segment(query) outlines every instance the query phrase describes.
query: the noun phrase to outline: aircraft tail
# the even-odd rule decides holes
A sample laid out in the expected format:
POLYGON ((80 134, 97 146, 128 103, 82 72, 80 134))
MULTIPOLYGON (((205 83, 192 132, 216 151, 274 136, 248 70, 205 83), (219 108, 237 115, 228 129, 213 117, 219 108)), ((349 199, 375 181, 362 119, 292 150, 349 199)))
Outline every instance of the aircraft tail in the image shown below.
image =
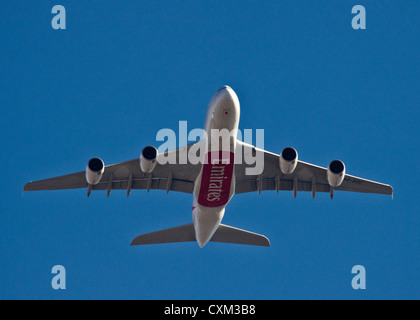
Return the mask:
MULTIPOLYGON (((131 244, 132 246, 139 245, 171 243, 196 241, 194 225, 192 223, 168 229, 158 231, 141 235, 134 239, 131 244)), ((210 241, 215 242, 262 246, 270 246, 270 242, 265 236, 244 230, 221 224, 220 224, 218 228, 210 241)))

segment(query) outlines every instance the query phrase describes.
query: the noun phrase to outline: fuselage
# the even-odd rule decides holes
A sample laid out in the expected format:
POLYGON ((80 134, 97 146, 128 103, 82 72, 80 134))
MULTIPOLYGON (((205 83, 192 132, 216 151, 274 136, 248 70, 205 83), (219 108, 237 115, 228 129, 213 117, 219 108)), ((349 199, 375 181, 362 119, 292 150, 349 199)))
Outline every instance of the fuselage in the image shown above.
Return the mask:
POLYGON ((193 221, 197 242, 201 248, 210 240, 219 226, 223 218, 226 206, 233 196, 235 188, 235 177, 234 162, 236 143, 236 134, 239 126, 240 110, 240 106, 238 98, 235 92, 229 86, 224 86, 217 91, 212 98, 208 106, 204 129, 207 135, 206 140, 206 150, 203 155, 201 171, 195 182, 194 189, 194 196, 192 209, 193 215, 193 221))

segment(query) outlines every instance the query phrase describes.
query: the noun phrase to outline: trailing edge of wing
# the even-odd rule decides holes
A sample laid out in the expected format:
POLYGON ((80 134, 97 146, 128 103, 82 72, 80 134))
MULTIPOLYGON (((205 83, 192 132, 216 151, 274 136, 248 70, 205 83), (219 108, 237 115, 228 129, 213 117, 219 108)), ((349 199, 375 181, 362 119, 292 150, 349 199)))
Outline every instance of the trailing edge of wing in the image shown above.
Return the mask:
MULTIPOLYGON (((196 241, 195 232, 193 224, 189 224, 145 234, 139 236, 134 239, 131 244, 132 246, 139 245, 170 243, 187 242, 196 241)), ((248 245, 265 246, 269 247, 270 245, 268 238, 262 235, 236 228, 221 224, 210 241, 215 242, 239 244, 248 245)))

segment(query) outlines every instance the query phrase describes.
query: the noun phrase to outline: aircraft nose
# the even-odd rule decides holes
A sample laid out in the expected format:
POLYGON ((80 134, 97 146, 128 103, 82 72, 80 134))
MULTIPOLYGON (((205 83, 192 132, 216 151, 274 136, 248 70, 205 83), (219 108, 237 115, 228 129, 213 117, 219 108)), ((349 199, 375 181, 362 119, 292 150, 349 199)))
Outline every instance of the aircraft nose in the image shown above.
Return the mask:
POLYGON ((227 107, 230 107, 235 104, 238 100, 238 98, 234 90, 230 87, 226 85, 225 85, 217 91, 217 97, 220 103, 227 107))
POLYGON ((226 85, 222 87, 216 92, 216 95, 221 98, 231 96, 234 94, 236 95, 234 91, 230 86, 226 85))
POLYGON ((224 86, 220 88, 217 92, 219 92, 224 90, 233 89, 227 85, 224 85, 224 86))

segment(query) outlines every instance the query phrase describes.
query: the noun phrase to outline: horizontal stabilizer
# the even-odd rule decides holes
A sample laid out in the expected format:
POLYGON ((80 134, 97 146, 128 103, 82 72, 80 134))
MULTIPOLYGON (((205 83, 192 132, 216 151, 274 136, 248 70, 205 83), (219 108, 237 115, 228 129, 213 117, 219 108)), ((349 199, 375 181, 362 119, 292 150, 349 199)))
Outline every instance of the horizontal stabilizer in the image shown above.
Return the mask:
POLYGON ((268 238, 262 235, 229 226, 220 224, 217 230, 214 235, 210 241, 213 242, 231 243, 238 244, 250 245, 265 246, 269 247, 270 245, 268 238))
POLYGON ((132 246, 136 245, 159 244, 166 243, 187 242, 196 240, 194 227, 192 223, 190 224, 184 225, 168 229, 158 231, 141 235, 137 237, 133 240, 131 244, 132 246))
MULTIPOLYGON (((131 244, 132 246, 139 245, 171 243, 196 241, 194 225, 192 223, 181 226, 163 230, 145 234, 139 236, 134 239, 131 244)), ((225 225, 221 224, 210 241, 213 242, 229 243, 249 245, 266 246, 270 246, 270 242, 265 236, 225 225)))

